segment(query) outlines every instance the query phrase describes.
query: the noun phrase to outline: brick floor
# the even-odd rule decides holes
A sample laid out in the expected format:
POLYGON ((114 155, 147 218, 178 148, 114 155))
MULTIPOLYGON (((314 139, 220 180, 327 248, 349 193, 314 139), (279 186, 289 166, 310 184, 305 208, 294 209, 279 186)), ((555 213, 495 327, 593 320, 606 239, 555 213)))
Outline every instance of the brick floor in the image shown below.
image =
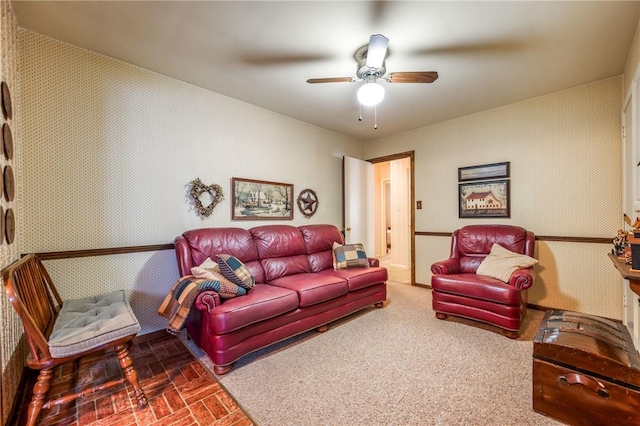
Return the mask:
MULTIPOLYGON (((138 408, 130 384, 115 387, 41 412, 38 425, 45 426, 163 426, 196 425, 219 426, 247 426, 255 424, 231 396, 221 386, 217 379, 204 368, 177 337, 161 332, 143 336, 135 340, 130 352, 142 386, 149 401, 148 406, 143 409, 138 408)), ((66 392, 77 384, 80 389, 122 375, 112 349, 103 353, 81 358, 76 365, 70 364, 58 367, 55 371, 48 397, 66 392)), ((31 397, 31 390, 37 376, 34 371, 27 379, 27 392, 14 424, 21 426, 26 424, 26 409, 31 397)))

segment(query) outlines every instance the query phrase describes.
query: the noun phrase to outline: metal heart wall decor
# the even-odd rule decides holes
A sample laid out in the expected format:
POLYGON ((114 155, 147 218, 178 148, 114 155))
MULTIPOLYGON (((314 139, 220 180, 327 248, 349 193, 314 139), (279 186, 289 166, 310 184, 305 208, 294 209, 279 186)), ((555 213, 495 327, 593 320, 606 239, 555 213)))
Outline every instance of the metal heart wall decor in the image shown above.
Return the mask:
POLYGON ((224 200, 224 196, 222 187, 216 184, 208 185, 204 185, 199 178, 198 178, 190 182, 191 185, 190 194, 193 200, 195 206, 199 214, 205 217, 209 216, 218 203, 224 200), (206 194, 211 200, 207 206, 204 206, 201 198, 203 194, 206 194))

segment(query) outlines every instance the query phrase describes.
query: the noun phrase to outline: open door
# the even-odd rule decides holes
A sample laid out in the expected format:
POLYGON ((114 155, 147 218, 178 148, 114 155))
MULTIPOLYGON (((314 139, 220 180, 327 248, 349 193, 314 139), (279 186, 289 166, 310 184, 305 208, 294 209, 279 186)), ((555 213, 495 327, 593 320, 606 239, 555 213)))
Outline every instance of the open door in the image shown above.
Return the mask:
POLYGON ((373 175, 373 163, 345 156, 343 156, 343 208, 343 222, 345 239, 345 243, 362 243, 367 253, 375 254, 374 239, 375 234, 374 219, 374 198, 373 175))
POLYGON ((375 222, 376 205, 375 200, 374 164, 409 158, 409 168, 406 180, 407 185, 406 208, 408 225, 403 225, 398 229, 407 229, 410 270, 410 284, 415 286, 415 216, 413 208, 415 204, 414 186, 414 151, 408 151, 387 156, 375 158, 365 161, 349 157, 343 157, 343 225, 346 243, 362 243, 367 253, 372 256, 376 255, 375 238, 376 233, 375 222))

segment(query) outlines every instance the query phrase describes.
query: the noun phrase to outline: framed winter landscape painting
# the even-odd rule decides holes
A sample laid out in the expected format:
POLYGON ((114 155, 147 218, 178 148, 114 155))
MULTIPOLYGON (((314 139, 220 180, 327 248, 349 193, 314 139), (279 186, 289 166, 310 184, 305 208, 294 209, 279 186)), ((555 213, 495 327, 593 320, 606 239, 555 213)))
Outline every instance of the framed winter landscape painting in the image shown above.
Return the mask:
POLYGON ((508 178, 510 173, 510 162, 505 162, 501 163, 497 163, 465 167, 458 168, 458 179, 460 182, 474 180, 483 180, 499 178, 508 178))
POLYGON ((232 178, 232 220, 293 220, 293 184, 273 182, 240 178, 232 178))
POLYGON ((505 180, 501 180, 466 183, 459 183, 459 218, 510 218, 509 179, 505 180))

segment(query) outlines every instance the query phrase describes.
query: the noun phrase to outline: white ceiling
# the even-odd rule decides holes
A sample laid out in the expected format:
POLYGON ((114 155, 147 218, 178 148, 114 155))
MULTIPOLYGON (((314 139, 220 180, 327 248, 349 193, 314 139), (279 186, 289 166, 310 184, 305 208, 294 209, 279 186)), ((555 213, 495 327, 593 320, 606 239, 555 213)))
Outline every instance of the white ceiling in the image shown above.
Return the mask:
POLYGON ((329 1, 193 1, 106 1, 70 2, 12 1, 18 26, 77 45, 354 138, 370 140, 616 75, 622 74, 639 19, 640 2, 590 1, 483 2, 329 1), (359 109, 355 93, 361 83, 307 84, 307 78, 355 76, 357 66, 352 54, 378 32, 390 39, 386 73, 402 71, 438 71, 439 79, 430 84, 391 84, 384 82, 387 97, 377 109, 378 130, 373 129, 373 109, 363 107, 363 122, 358 121, 359 109))

